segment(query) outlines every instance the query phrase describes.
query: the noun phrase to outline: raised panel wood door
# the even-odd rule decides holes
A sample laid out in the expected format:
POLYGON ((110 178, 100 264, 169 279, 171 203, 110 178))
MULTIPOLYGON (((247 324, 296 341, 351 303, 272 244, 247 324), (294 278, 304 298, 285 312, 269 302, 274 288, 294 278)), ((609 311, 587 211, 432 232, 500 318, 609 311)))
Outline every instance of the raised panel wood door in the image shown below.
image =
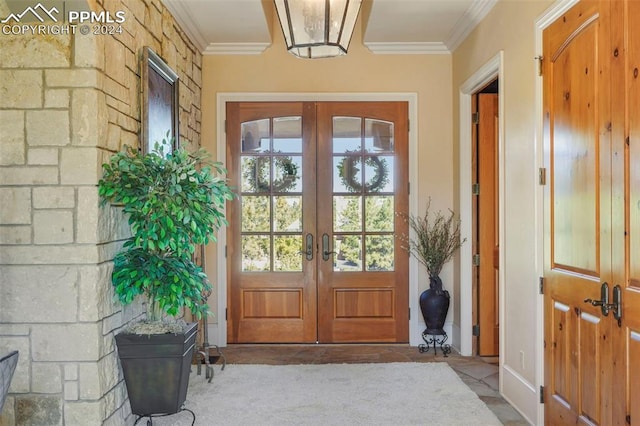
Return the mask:
POLYGON ((611 334, 612 324, 602 313, 601 308, 584 302, 586 298, 600 301, 602 284, 611 277, 611 196, 610 192, 611 104, 609 77, 609 39, 606 21, 608 13, 606 2, 582 1, 543 32, 545 66, 543 75, 544 81, 545 146, 550 177, 545 192, 545 276, 547 285, 545 289, 545 408, 547 424, 591 424, 606 425, 610 416, 610 396, 603 391, 611 386, 611 349, 605 337, 611 334))
POLYGON ((545 343, 545 420, 547 424, 590 424, 613 425, 640 424, 640 279, 640 192, 640 154, 640 91, 638 83, 638 69, 640 65, 640 1, 580 1, 544 32, 544 93, 545 145, 550 177, 545 190, 545 343))
POLYGON ((612 89, 613 93, 612 148, 612 204, 613 286, 620 286, 622 314, 618 325, 614 327, 613 340, 613 362, 614 369, 612 399, 613 418, 612 425, 640 425, 640 1, 632 0, 611 2, 612 14, 612 89))
POLYGON ((395 232, 406 232, 406 226, 395 213, 407 211, 407 104, 394 102, 342 103, 227 103, 227 165, 231 182, 239 191, 239 198, 229 203, 228 216, 230 222, 227 252, 228 274, 228 339, 229 343, 344 342, 408 342, 408 257, 394 237, 395 232))
POLYGON ((498 193, 498 94, 481 93, 477 95, 479 117, 478 130, 477 167, 478 182, 480 189, 478 196, 478 252, 480 259, 480 263, 478 267, 478 323, 480 330, 478 349, 478 354, 482 356, 499 356, 499 259, 498 210, 499 202, 498 193))

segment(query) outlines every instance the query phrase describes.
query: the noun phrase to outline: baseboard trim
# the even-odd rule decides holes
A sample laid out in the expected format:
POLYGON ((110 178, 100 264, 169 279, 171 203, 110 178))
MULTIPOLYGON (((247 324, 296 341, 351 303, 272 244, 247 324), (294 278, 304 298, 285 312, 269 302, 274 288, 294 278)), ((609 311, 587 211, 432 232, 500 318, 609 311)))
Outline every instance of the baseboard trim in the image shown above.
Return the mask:
POLYGON ((508 402, 531 424, 536 424, 535 420, 538 412, 538 397, 536 387, 528 381, 516 371, 507 365, 503 365, 501 371, 501 378, 502 384, 501 393, 504 398, 508 402))

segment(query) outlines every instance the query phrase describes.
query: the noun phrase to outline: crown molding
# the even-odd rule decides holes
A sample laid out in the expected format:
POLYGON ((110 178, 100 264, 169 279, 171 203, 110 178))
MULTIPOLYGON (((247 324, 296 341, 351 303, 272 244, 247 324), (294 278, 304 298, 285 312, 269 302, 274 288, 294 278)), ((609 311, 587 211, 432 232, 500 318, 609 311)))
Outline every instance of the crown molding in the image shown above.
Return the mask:
POLYGON ((272 43, 260 43, 254 42, 252 43, 211 43, 202 51, 203 55, 256 55, 260 54, 269 47, 272 43))
POLYGON ((444 43, 438 42, 364 42, 365 46, 372 52, 376 54, 450 54, 451 52, 444 43))
POLYGON ((453 52, 466 38, 473 30, 486 16, 499 0, 480 0, 474 2, 457 23, 444 44, 445 44, 450 52, 453 52))
POLYGON ((186 2, 176 1, 171 1, 163 0, 162 2, 173 16, 182 29, 192 41, 199 52, 203 52, 207 44, 204 36, 197 30, 195 25, 193 25, 194 20, 185 5, 186 2))

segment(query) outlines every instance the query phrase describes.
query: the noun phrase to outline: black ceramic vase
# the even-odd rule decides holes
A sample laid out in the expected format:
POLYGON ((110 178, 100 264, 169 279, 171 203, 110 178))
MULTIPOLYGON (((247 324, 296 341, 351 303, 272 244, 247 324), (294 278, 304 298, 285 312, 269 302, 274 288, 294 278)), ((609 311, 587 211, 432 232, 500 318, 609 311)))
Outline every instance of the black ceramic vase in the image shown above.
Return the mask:
POLYGON ((421 293, 419 301, 423 317, 426 324, 426 328, 423 334, 434 335, 446 335, 443 328, 447 314, 450 302, 450 297, 448 291, 442 289, 442 282, 440 278, 436 276, 430 278, 430 288, 421 293))

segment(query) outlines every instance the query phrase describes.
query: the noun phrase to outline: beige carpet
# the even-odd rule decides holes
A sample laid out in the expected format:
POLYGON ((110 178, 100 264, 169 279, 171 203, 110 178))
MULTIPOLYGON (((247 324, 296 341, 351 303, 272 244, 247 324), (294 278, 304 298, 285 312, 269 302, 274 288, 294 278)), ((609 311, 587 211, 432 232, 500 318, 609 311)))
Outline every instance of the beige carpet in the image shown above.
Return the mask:
MULTIPOLYGON (((501 425, 500 421, 464 383, 446 363, 388 363, 384 364, 340 364, 271 366, 267 365, 227 365, 223 372, 216 366, 213 383, 208 383, 203 375, 191 375, 189 392, 185 406, 196 413, 196 425, 454 425, 501 425)), ((191 416, 187 413, 179 413, 169 417, 153 419, 153 425, 191 425, 191 416)))

